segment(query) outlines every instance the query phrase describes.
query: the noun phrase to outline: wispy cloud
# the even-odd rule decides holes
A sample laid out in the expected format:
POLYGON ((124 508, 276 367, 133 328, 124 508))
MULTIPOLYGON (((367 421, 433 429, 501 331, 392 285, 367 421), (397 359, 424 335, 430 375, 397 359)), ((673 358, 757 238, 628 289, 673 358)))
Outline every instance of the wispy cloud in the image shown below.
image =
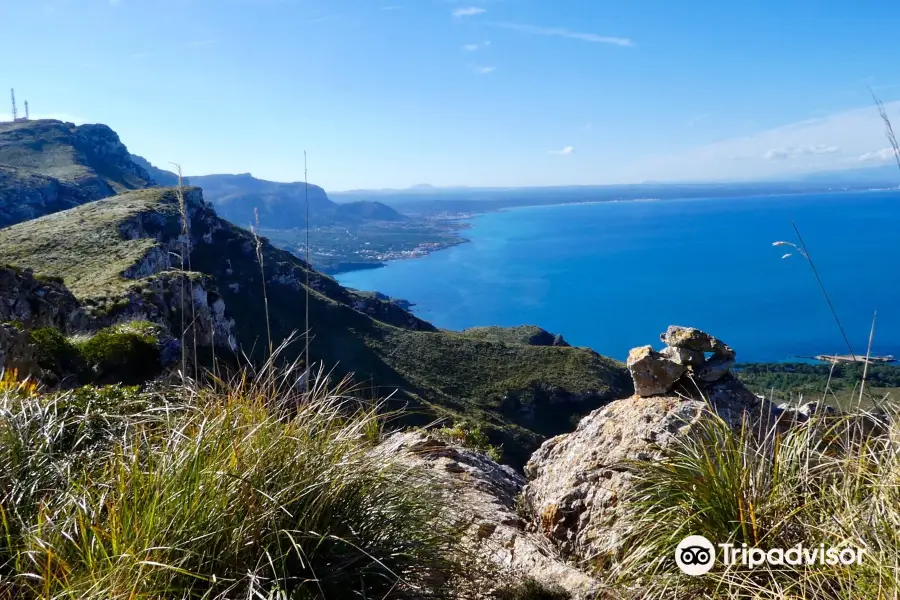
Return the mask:
POLYGON ((864 153, 856 159, 860 162, 885 162, 894 159, 895 155, 895 152, 893 148, 888 147, 876 151, 864 153))
POLYGON ((553 155, 562 156, 566 156, 574 154, 574 146, 567 146, 560 150, 550 151, 549 154, 553 155))
POLYGON ((136 60, 141 60, 153 57, 155 54, 152 52, 138 52, 130 55, 129 54, 129 58, 136 60))
POLYGON ((819 145, 795 146, 786 148, 774 149, 769 150, 762 156, 767 160, 787 160, 799 157, 840 153, 840 149, 837 146, 817 144, 819 145))
POLYGON ((455 17, 466 17, 479 15, 485 13, 487 9, 476 7, 464 7, 452 11, 452 15, 455 17))
POLYGON ((480 66, 475 68, 475 72, 482 75, 487 75, 492 73, 496 71, 496 67, 492 66, 480 66))
POLYGON ((524 24, 505 22, 493 23, 494 26, 523 33, 536 35, 561 37, 594 43, 609 44, 626 47, 634 46, 633 41, 627 38, 604 36, 598 34, 577 32, 564 28, 552 27, 541 27, 524 24))
POLYGON ((491 41, 483 41, 485 42, 467 44, 462 47, 463 51, 472 52, 482 49, 486 48, 491 45, 491 41))
MULTIPOLYGON (((624 165, 616 172, 621 181, 655 180, 659 181, 744 180, 765 177, 779 177, 819 171, 832 171, 860 167, 862 163, 891 160, 890 149, 884 149, 884 126, 874 106, 867 104, 860 107, 839 112, 818 119, 808 119, 745 136, 731 138, 705 145, 681 148, 668 154, 648 156, 629 165, 624 165)), ((885 109, 895 123, 900 122, 900 101, 885 103, 885 109)))
POLYGON ((591 131, 593 127, 592 123, 586 123, 582 128, 583 131, 591 131))
POLYGON ((404 7, 400 6, 402 5, 388 5, 386 6, 382 6, 381 5, 380 10, 385 11, 391 11, 398 10, 404 7))

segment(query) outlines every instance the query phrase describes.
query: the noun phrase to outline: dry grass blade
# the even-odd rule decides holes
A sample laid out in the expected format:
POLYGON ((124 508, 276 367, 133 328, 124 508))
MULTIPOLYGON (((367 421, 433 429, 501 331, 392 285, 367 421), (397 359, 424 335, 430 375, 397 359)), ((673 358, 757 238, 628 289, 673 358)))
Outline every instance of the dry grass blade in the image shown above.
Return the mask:
POLYGON ((882 102, 874 93, 870 87, 870 92, 877 107, 885 127, 885 134, 890 144, 893 151, 893 154, 899 169, 900 167, 900 145, 898 142, 893 130, 892 124, 882 102))

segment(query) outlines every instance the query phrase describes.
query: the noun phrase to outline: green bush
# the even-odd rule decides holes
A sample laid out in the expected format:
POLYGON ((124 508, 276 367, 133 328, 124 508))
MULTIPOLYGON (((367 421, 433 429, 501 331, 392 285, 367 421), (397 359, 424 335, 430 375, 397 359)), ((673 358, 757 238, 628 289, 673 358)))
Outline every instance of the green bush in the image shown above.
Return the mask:
POLYGON ((497 463, 501 462, 502 458, 502 447, 498 446, 492 445, 488 437, 479 425, 473 425, 463 422, 450 427, 445 426, 431 431, 431 434, 437 438, 457 445, 466 448, 482 452, 497 463))
POLYGON ((101 330, 91 337, 78 343, 78 347, 84 359, 93 371, 97 380, 113 380, 128 384, 140 383, 153 377, 160 372, 160 353, 157 340, 153 333, 153 325, 137 322, 101 330))
POLYGON ((50 327, 46 327, 30 331, 30 342, 36 347, 38 363, 40 367, 53 373, 58 377, 62 377, 68 374, 77 374, 84 368, 84 362, 78 348, 73 344, 57 329, 50 327))

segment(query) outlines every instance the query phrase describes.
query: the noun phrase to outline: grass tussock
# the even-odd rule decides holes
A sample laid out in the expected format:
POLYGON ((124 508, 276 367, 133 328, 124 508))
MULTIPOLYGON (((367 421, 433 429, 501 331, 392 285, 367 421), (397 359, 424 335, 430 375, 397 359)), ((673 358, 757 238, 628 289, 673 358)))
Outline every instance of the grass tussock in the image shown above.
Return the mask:
POLYGON ((896 415, 859 414, 839 417, 818 417, 785 432, 773 427, 761 430, 746 425, 737 432, 713 414, 700 422, 692 435, 680 441, 665 460, 634 465, 636 482, 632 528, 616 575, 623 589, 639 589, 641 598, 692 597, 782 599, 897 598, 900 582, 900 427, 896 415), (768 566, 724 565, 718 548, 714 570, 701 577, 682 576, 674 560, 674 548, 687 535, 702 535, 716 544, 728 542, 762 549, 803 547, 857 547, 865 550, 861 565, 795 565, 768 566))
POLYGON ((474 570, 458 547, 459 536, 445 498, 427 476, 371 451, 381 434, 377 406, 365 406, 347 396, 342 385, 329 386, 322 377, 299 390, 295 370, 289 368, 276 374, 266 368, 265 380, 246 372, 230 381, 165 388, 150 394, 131 387, 82 388, 69 392, 34 396, 9 387, 0 393, 0 599, 72 598, 120 599, 163 598, 339 598, 440 597, 450 593, 451 581, 474 570))

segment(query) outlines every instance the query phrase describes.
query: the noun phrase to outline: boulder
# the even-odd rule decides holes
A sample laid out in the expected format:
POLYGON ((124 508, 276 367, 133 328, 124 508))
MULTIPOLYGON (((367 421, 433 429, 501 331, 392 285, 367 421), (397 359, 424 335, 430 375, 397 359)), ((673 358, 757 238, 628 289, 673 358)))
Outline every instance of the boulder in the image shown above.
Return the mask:
POLYGON ((465 541, 477 554, 497 567, 501 576, 493 583, 498 586, 530 578, 550 588, 561 587, 575 600, 596 599, 602 590, 598 581, 564 562, 551 544, 539 534, 526 528, 527 522, 516 512, 516 499, 526 481, 510 467, 499 465, 481 453, 451 445, 433 438, 422 432, 409 431, 394 434, 385 440, 376 450, 417 468, 422 468, 435 479, 436 485, 453 496, 455 505, 459 507, 458 514, 448 516, 461 520, 465 528, 465 541))
POLYGON ((746 389, 731 375, 716 382, 700 387, 695 397, 667 395, 616 400, 584 417, 574 432, 547 440, 532 456, 524 470, 529 481, 523 492, 523 499, 532 519, 539 529, 554 542, 564 557, 588 570, 601 568, 616 554, 629 527, 627 495, 632 486, 632 461, 658 461, 676 440, 689 435, 696 422, 713 411, 735 427, 740 425, 745 415, 749 415, 752 423, 772 417, 771 405, 746 389))
POLYGON ((629 354, 626 365, 632 376, 634 383, 635 393, 639 396, 647 397, 665 393, 669 391, 686 371, 686 366, 654 350, 650 345, 632 349, 629 354))
POLYGON ((702 352, 710 352, 720 356, 733 359, 736 356, 734 350, 719 340, 707 333, 695 328, 678 326, 669 326, 666 332, 660 335, 660 339, 669 346, 702 352))

